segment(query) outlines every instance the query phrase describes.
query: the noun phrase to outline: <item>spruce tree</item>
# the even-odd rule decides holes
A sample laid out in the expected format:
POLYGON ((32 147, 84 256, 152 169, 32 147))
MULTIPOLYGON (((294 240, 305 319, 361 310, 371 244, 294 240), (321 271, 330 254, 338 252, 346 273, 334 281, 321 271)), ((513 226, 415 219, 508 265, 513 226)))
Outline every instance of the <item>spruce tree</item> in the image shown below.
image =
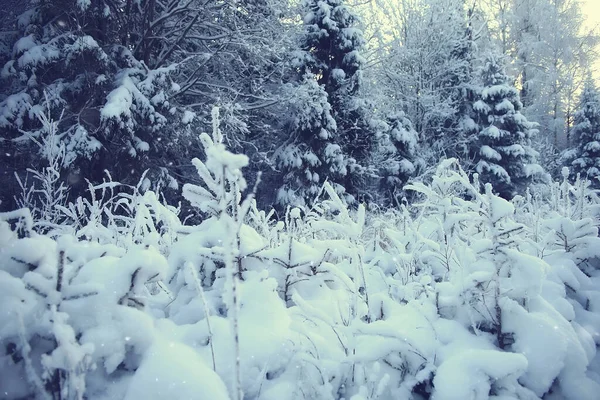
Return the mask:
MULTIPOLYGON (((362 197, 361 190, 364 186, 368 175, 370 154, 374 147, 373 129, 369 123, 369 103, 360 96, 360 91, 364 58, 359 54, 364 44, 362 33, 356 26, 358 19, 345 4, 343 0, 307 0, 306 5, 307 13, 304 18, 304 30, 301 38, 300 49, 295 55, 293 66, 298 73, 303 91, 317 93, 316 89, 309 80, 314 79, 324 92, 314 98, 319 100, 306 106, 311 110, 300 111, 301 115, 294 115, 290 126, 295 128, 291 133, 298 148, 310 149, 310 153, 318 157, 312 164, 305 162, 301 164, 289 162, 283 155, 300 154, 289 147, 279 153, 278 164, 283 167, 288 176, 294 175, 298 177, 290 180, 288 186, 302 181, 304 175, 318 165, 323 166, 317 182, 312 175, 312 182, 319 187, 327 179, 334 183, 339 190, 346 188, 346 199, 351 202, 355 200, 357 196, 362 197), (295 121, 305 118, 305 114, 322 115, 325 112, 329 113, 335 123, 335 129, 330 125, 325 136, 322 124, 313 124, 311 129, 297 129, 298 125, 295 121), (335 167, 331 167, 331 159, 335 159, 335 167), (321 101, 325 94, 327 106, 321 101)), ((313 193, 313 189, 308 190, 297 188, 296 193, 313 193)), ((280 197, 280 202, 292 198, 288 196, 280 197)), ((294 189, 287 187, 286 192, 294 189)))
POLYGON ((574 173, 580 173, 582 177, 587 177, 595 188, 600 187, 598 179, 600 176, 600 97, 597 89, 591 79, 589 79, 581 95, 579 107, 575 115, 575 124, 572 131, 573 140, 576 147, 576 158, 572 163, 574 173))
MULTIPOLYGON (((231 145, 244 146, 256 167, 274 148, 272 138, 280 120, 273 110, 282 85, 283 57, 287 43, 279 14, 285 2, 249 0, 208 5, 202 0, 171 0, 166 2, 151 0, 28 0, 28 9, 16 22, 10 33, 0 32, 0 141, 6 151, 0 152, 0 186, 15 181, 13 174, 26 175, 26 168, 40 169, 47 161, 40 156, 36 142, 41 142, 42 127, 37 114, 43 112, 60 121, 58 145, 68 154, 60 170, 65 181, 68 176, 72 195, 77 196, 87 189, 86 181, 98 182, 105 178, 105 170, 109 170, 113 179, 126 184, 137 183, 144 170, 148 170, 145 183, 155 189, 177 188, 178 183, 192 178, 193 170, 185 160, 202 151, 197 133, 207 129, 210 123, 210 109, 218 104, 222 111, 222 123, 231 145)), ((0 192, 0 199, 8 206, 16 189, 0 192)), ((166 196, 179 197, 179 190, 170 190, 166 196)))
MULTIPOLYGON (((24 175, 27 168, 40 169, 50 161, 47 154, 62 154, 61 173, 71 187, 71 194, 77 196, 87 189, 85 179, 95 182, 103 181, 105 170, 110 170, 113 178, 124 183, 136 183, 145 169, 152 168, 150 175, 160 181, 164 171, 161 167, 175 160, 166 155, 175 147, 184 148, 175 138, 161 140, 176 129, 176 113, 169 101, 176 89, 172 76, 175 68, 161 61, 168 44, 149 38, 149 19, 155 18, 151 6, 158 7, 155 3, 148 3, 144 10, 130 3, 116 2, 64 0, 35 0, 16 22, 17 33, 10 53, 1 71, 0 136, 7 149, 0 156, 0 169, 9 172, 0 179, 9 184, 15 179, 13 173, 24 175), (59 123, 57 136, 52 139, 46 138, 40 113, 59 123), (44 143, 51 142, 60 150, 49 152, 44 143)), ((174 21, 167 18, 163 24, 154 24, 154 34, 174 21)))
POLYGON ((475 89, 473 83, 474 43, 471 22, 473 8, 469 8, 465 17, 464 12, 464 1, 456 2, 451 20, 452 24, 450 28, 454 39, 451 43, 451 49, 448 62, 451 67, 443 76, 441 83, 441 93, 452 112, 442 117, 442 129, 435 137, 435 145, 441 147, 436 150, 443 153, 448 157, 455 157, 459 159, 462 165, 466 170, 470 169, 468 154, 469 144, 479 129, 473 118, 472 104, 475 98, 475 89))
POLYGON ((418 145, 418 136, 411 122, 402 111, 389 116, 386 122, 382 128, 383 133, 378 141, 379 146, 375 154, 375 162, 379 168, 379 174, 382 178, 378 189, 383 199, 378 202, 390 205, 396 205, 399 195, 402 191, 404 186, 412 176, 414 176, 421 164, 422 160, 417 153, 418 145))
POLYGON ((471 146, 471 153, 475 163, 475 169, 480 175, 480 181, 484 183, 491 183, 495 191, 505 198, 510 198, 523 189, 536 176, 541 175, 543 171, 536 161, 537 153, 530 145, 531 138, 535 131, 534 125, 525 118, 521 113, 522 106, 517 89, 510 85, 502 66, 495 57, 488 57, 484 64, 481 75, 483 87, 473 108, 477 115, 477 121, 481 128, 476 141, 471 146))
POLYGON ((295 90, 294 96, 290 103, 289 113, 294 116, 288 123, 286 129, 292 133, 287 143, 279 149, 275 156, 278 166, 282 171, 283 182, 277 194, 277 202, 282 205, 292 204, 297 205, 309 205, 317 196, 323 183, 327 178, 339 194, 343 194, 345 190, 342 184, 347 171, 347 158, 343 155, 340 147, 335 140, 337 125, 332 115, 327 93, 312 74, 306 74, 303 81, 295 90))

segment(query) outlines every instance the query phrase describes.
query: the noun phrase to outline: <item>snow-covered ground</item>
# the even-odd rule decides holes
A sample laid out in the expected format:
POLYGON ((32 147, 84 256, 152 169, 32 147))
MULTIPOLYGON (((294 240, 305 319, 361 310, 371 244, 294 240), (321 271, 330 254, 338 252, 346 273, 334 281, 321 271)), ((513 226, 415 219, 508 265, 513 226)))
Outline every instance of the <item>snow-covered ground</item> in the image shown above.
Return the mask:
MULTIPOLYGON (((559 182, 508 202, 468 177, 453 159, 442 162, 430 184, 416 183, 407 188, 416 194, 412 205, 384 212, 367 211, 363 206, 350 210, 327 183, 313 208, 290 208, 280 221, 256 207, 253 199, 241 195, 246 186, 241 172, 248 158, 227 152, 217 133, 202 136, 208 160, 193 160, 204 186, 185 185, 184 196, 207 216, 198 226, 183 226, 172 207, 163 206, 152 192, 117 195, 106 202, 80 202, 62 210, 71 217, 52 227, 33 220, 26 209, 0 215, 0 398, 9 399, 229 399, 424 399, 447 400, 488 399, 597 399, 600 392, 600 359, 596 350, 600 342, 600 241, 597 228, 598 200, 583 181, 559 182), (113 212, 115 203, 129 214, 118 218, 113 212)), ((110 184, 96 189, 110 192, 110 184)))

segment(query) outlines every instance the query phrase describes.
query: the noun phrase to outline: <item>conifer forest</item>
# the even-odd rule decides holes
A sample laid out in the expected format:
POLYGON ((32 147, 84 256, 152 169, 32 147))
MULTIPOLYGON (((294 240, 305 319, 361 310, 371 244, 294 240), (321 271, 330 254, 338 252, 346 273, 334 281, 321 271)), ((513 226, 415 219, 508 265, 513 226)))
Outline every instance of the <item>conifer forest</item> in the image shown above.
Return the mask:
POLYGON ((600 30, 591 23, 591 0, 0 0, 0 400, 598 400, 600 393, 600 30))

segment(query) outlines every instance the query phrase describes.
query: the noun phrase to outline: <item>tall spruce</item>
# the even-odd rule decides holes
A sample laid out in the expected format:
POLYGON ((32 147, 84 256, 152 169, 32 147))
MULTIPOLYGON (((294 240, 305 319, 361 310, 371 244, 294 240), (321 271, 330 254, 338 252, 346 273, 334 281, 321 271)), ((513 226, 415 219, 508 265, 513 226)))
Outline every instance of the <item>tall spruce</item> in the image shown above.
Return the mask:
POLYGON ((191 2, 173 2, 174 11, 168 13, 155 1, 137 3, 121 1, 34 0, 16 22, 16 36, 1 72, 0 136, 6 149, 0 157, 0 170, 4 170, 1 183, 10 185, 16 173, 24 176, 27 168, 40 169, 49 162, 48 156, 60 155, 60 172, 71 187, 72 194, 77 195, 87 188, 85 181, 100 182, 104 177, 104 171, 109 169, 114 179, 127 183, 137 182, 145 169, 152 169, 154 183, 165 186, 173 183, 163 167, 176 160, 169 155, 181 153, 172 148, 185 148, 171 133, 175 132, 178 113, 169 100, 178 88, 171 78, 177 66, 173 61, 175 42, 182 46, 184 37, 171 31, 176 24, 193 25, 198 17, 182 12, 194 10, 191 2), (48 139, 39 118, 41 114, 58 122, 58 135, 48 139), (49 152, 47 146, 57 147, 49 152))
POLYGON ((404 112, 399 112, 388 116, 386 121, 381 124, 380 135, 377 150, 374 154, 375 163, 378 167, 381 179, 376 189, 379 193, 378 204, 397 205, 399 198, 402 194, 404 185, 421 169, 423 162, 422 158, 417 153, 419 147, 417 134, 411 122, 406 116, 404 112))
POLYGON ((309 72, 295 90, 294 95, 289 104, 289 113, 294 116, 288 121, 286 128, 292 133, 288 140, 275 154, 277 165, 282 171, 282 182, 277 194, 277 202, 282 205, 303 205, 310 204, 317 196, 324 181, 328 179, 339 194, 344 194, 343 180, 347 172, 347 158, 343 155, 340 147, 335 140, 337 125, 331 113, 331 106, 323 86, 318 84, 316 78, 309 72))
POLYGON ((452 112, 444 116, 441 122, 443 128, 434 136, 436 144, 441 147, 439 151, 443 152, 448 157, 457 157, 465 169, 470 169, 471 165, 468 156, 469 145, 478 129, 477 125, 473 119, 472 105, 475 98, 475 91, 473 84, 474 47, 472 21, 475 3, 470 8, 465 7, 464 0, 453 3, 453 33, 454 39, 451 43, 449 58, 453 68, 447 71, 443 76, 441 83, 442 96, 447 100, 452 112))
POLYGON ((521 113, 522 106, 517 89, 511 86, 502 66, 497 58, 492 56, 487 58, 482 69, 482 77, 483 87, 479 95, 479 99, 472 105, 477 115, 477 121, 481 128, 476 141, 471 146, 471 153, 475 163, 475 169, 480 175, 481 183, 491 183, 495 191, 505 198, 510 198, 525 188, 535 176, 543 175, 543 168, 536 163, 537 153, 530 145, 531 139, 535 132, 534 124, 528 121, 521 113))
POLYGON ((600 187, 600 183, 598 179, 600 178, 600 95, 592 80, 589 78, 580 98, 579 108, 575 114, 575 124, 572 130, 572 135, 574 143, 576 147, 576 158, 572 163, 575 173, 579 173, 590 180, 595 188, 600 187))
POLYGON ((293 66, 298 73, 300 84, 299 90, 305 94, 323 92, 313 97, 316 101, 306 103, 303 109, 292 110, 291 141, 278 154, 278 163, 284 170, 288 178, 281 193, 289 193, 278 197, 281 204, 294 199, 310 202, 314 189, 300 184, 306 177, 313 185, 320 186, 326 179, 332 182, 340 192, 345 191, 347 200, 351 202, 362 196, 361 192, 369 175, 369 159, 375 142, 373 130, 369 123, 369 102, 360 97, 362 70, 365 61, 360 52, 364 44, 362 32, 356 26, 358 22, 357 17, 342 0, 308 0, 305 4, 307 12, 304 18, 304 29, 300 43, 300 49, 295 55, 293 66), (299 122, 306 119, 307 115, 320 116, 314 120, 330 121, 326 124, 320 123, 307 125, 299 122), (298 155, 293 163, 289 156, 298 155), (315 82, 320 89, 315 88, 315 82))

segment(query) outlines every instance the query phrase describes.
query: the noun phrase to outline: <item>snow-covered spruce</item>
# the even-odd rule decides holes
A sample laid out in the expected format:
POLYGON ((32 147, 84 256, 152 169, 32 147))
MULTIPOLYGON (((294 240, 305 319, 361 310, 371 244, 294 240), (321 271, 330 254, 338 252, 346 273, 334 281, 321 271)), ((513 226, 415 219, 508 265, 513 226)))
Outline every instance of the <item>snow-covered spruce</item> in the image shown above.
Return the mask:
POLYGON ((581 96, 579 108, 575 115, 575 124, 572 131, 572 135, 574 146, 573 153, 575 157, 572 164, 575 173, 579 173, 583 176, 590 180, 595 188, 599 187, 600 167, 600 94, 592 81, 588 81, 581 96))
POLYGON ((474 103, 473 108, 480 126, 480 130, 476 141, 471 144, 471 151, 475 164, 475 169, 480 175, 480 179, 485 183, 491 183, 496 191, 506 198, 511 198, 517 193, 521 193, 524 189, 533 179, 544 175, 543 169, 537 162, 537 153, 531 146, 531 138, 535 132, 534 125, 527 120, 521 113, 522 105, 517 90, 508 83, 509 79, 505 73, 499 59, 490 56, 485 62, 482 72, 483 87, 474 103))
POLYGON ((304 0, 304 28, 301 37, 301 49, 294 53, 292 65, 298 76, 292 95, 296 98, 290 102, 290 116, 286 127, 290 138, 277 150, 275 160, 284 173, 284 183, 278 191, 277 200, 282 206, 312 204, 325 181, 331 182, 339 194, 343 194, 348 202, 367 196, 367 182, 373 169, 370 165, 371 152, 376 148, 375 131, 369 120, 373 106, 361 95, 362 75, 365 60, 361 53, 365 43, 362 31, 357 27, 358 17, 344 0, 304 0))

